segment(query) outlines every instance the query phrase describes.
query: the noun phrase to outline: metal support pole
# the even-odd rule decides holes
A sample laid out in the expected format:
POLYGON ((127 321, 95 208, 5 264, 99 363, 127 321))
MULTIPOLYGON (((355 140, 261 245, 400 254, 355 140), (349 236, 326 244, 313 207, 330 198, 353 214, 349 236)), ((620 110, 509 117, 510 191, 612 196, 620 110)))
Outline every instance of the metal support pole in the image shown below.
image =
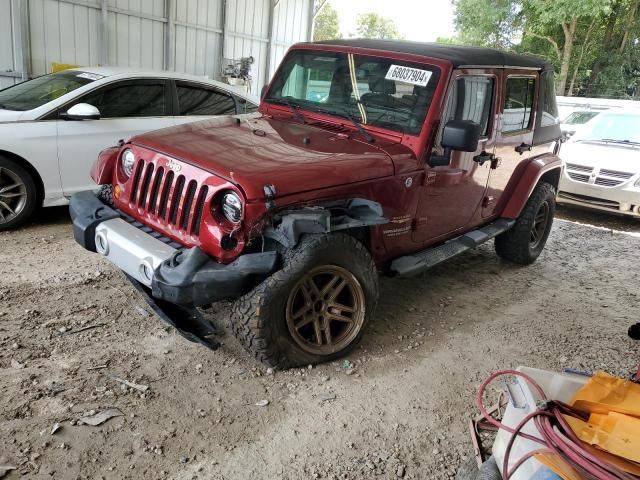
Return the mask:
POLYGON ((273 54, 274 40, 275 13, 275 9, 280 1, 278 0, 270 0, 270 6, 268 22, 268 35, 267 58, 265 64, 265 68, 264 77, 269 81, 273 54))
POLYGON ((314 20, 316 15, 315 8, 315 4, 316 4, 315 0, 308 0, 309 4, 309 10, 307 22, 307 40, 311 42, 313 40, 314 26, 314 20))
POLYGON ((13 36, 14 52, 14 68, 20 72, 15 76, 23 81, 29 80, 30 68, 30 55, 29 32, 29 20, 28 15, 27 2, 23 0, 12 0, 11 5, 11 16, 13 36))
POLYGON ((174 14, 174 10, 175 0, 165 0, 165 9, 164 9, 166 21, 164 35, 164 69, 173 71, 175 68, 175 48, 173 38, 175 29, 174 24, 175 19, 174 14))
POLYGON ((100 59, 101 65, 109 65, 109 43, 108 20, 108 0, 100 0, 101 15, 99 25, 100 51, 100 59))
POLYGON ((226 20, 227 22, 227 0, 222 0, 222 5, 221 20, 222 18, 221 26, 221 30, 220 53, 218 69, 219 67, 218 74, 214 74, 214 78, 222 78, 222 71, 224 63, 224 58, 225 50, 227 39, 226 33, 227 29, 226 20))

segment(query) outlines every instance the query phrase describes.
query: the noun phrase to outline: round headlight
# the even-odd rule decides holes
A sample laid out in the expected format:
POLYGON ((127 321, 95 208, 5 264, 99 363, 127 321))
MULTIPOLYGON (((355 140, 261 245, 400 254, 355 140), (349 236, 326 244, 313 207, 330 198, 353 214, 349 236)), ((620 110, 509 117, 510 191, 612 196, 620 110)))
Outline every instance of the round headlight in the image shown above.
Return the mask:
POLYGON ((131 150, 127 149, 123 153, 121 157, 121 164, 123 172, 125 173, 127 177, 131 176, 135 162, 135 155, 131 150))
POLYGON ((230 192, 224 195, 222 199, 222 210, 225 217, 231 222, 236 224, 241 222, 243 212, 242 207, 242 202, 239 196, 236 193, 230 192))

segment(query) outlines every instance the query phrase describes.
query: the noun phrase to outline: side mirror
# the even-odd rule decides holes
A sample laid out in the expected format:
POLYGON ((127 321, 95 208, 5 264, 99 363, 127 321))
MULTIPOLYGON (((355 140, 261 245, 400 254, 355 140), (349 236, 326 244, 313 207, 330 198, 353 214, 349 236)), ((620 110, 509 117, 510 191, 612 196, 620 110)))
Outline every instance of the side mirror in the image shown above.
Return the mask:
POLYGON ((66 120, 96 120, 100 119, 101 115, 99 110, 95 106, 85 103, 80 103, 73 106, 65 113, 61 116, 66 120))
POLYGON ((429 162, 431 166, 442 166, 450 164, 451 151, 476 152, 481 135, 481 126, 475 122, 464 120, 451 120, 444 126, 441 144, 444 149, 443 156, 432 156, 429 162))
POLYGON ((261 101, 264 97, 268 88, 268 84, 266 84, 262 87, 260 97, 261 101))

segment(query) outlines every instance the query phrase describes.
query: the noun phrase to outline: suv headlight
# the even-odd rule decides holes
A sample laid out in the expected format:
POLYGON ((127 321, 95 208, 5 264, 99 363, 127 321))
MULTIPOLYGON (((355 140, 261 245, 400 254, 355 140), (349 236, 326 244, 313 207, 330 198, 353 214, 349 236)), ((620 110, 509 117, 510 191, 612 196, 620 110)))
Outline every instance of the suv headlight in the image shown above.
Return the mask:
POLYGON ((131 176, 135 162, 135 155, 132 150, 127 149, 122 153, 121 160, 121 166, 123 171, 127 177, 131 176))
POLYGON ((243 211, 242 201, 236 193, 232 192, 228 192, 223 195, 222 200, 222 211, 225 217, 231 222, 235 224, 240 223, 242 219, 243 211))
POLYGON ((634 186, 640 188, 640 177, 639 177, 634 184, 634 186))

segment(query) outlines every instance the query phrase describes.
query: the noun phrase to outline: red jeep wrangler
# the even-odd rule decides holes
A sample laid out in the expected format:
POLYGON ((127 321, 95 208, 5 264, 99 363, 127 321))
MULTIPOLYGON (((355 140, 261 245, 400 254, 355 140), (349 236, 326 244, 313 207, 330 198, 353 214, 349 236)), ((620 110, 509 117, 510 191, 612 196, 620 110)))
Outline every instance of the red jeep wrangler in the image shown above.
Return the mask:
POLYGON ((561 134, 557 119, 552 67, 539 59, 484 49, 396 41, 338 40, 293 45, 263 95, 259 113, 220 118, 147 133, 102 153, 92 169, 92 178, 103 187, 102 194, 80 193, 70 201, 76 240, 86 249, 100 253, 125 272, 159 315, 189 338, 216 348, 214 327, 195 309, 226 299, 234 300, 231 327, 245 347, 265 364, 282 368, 333 360, 354 348, 375 311, 378 295, 378 270, 391 275, 412 275, 494 238, 497 255, 520 264, 531 264, 543 249, 551 228, 561 164, 557 155, 561 134))

